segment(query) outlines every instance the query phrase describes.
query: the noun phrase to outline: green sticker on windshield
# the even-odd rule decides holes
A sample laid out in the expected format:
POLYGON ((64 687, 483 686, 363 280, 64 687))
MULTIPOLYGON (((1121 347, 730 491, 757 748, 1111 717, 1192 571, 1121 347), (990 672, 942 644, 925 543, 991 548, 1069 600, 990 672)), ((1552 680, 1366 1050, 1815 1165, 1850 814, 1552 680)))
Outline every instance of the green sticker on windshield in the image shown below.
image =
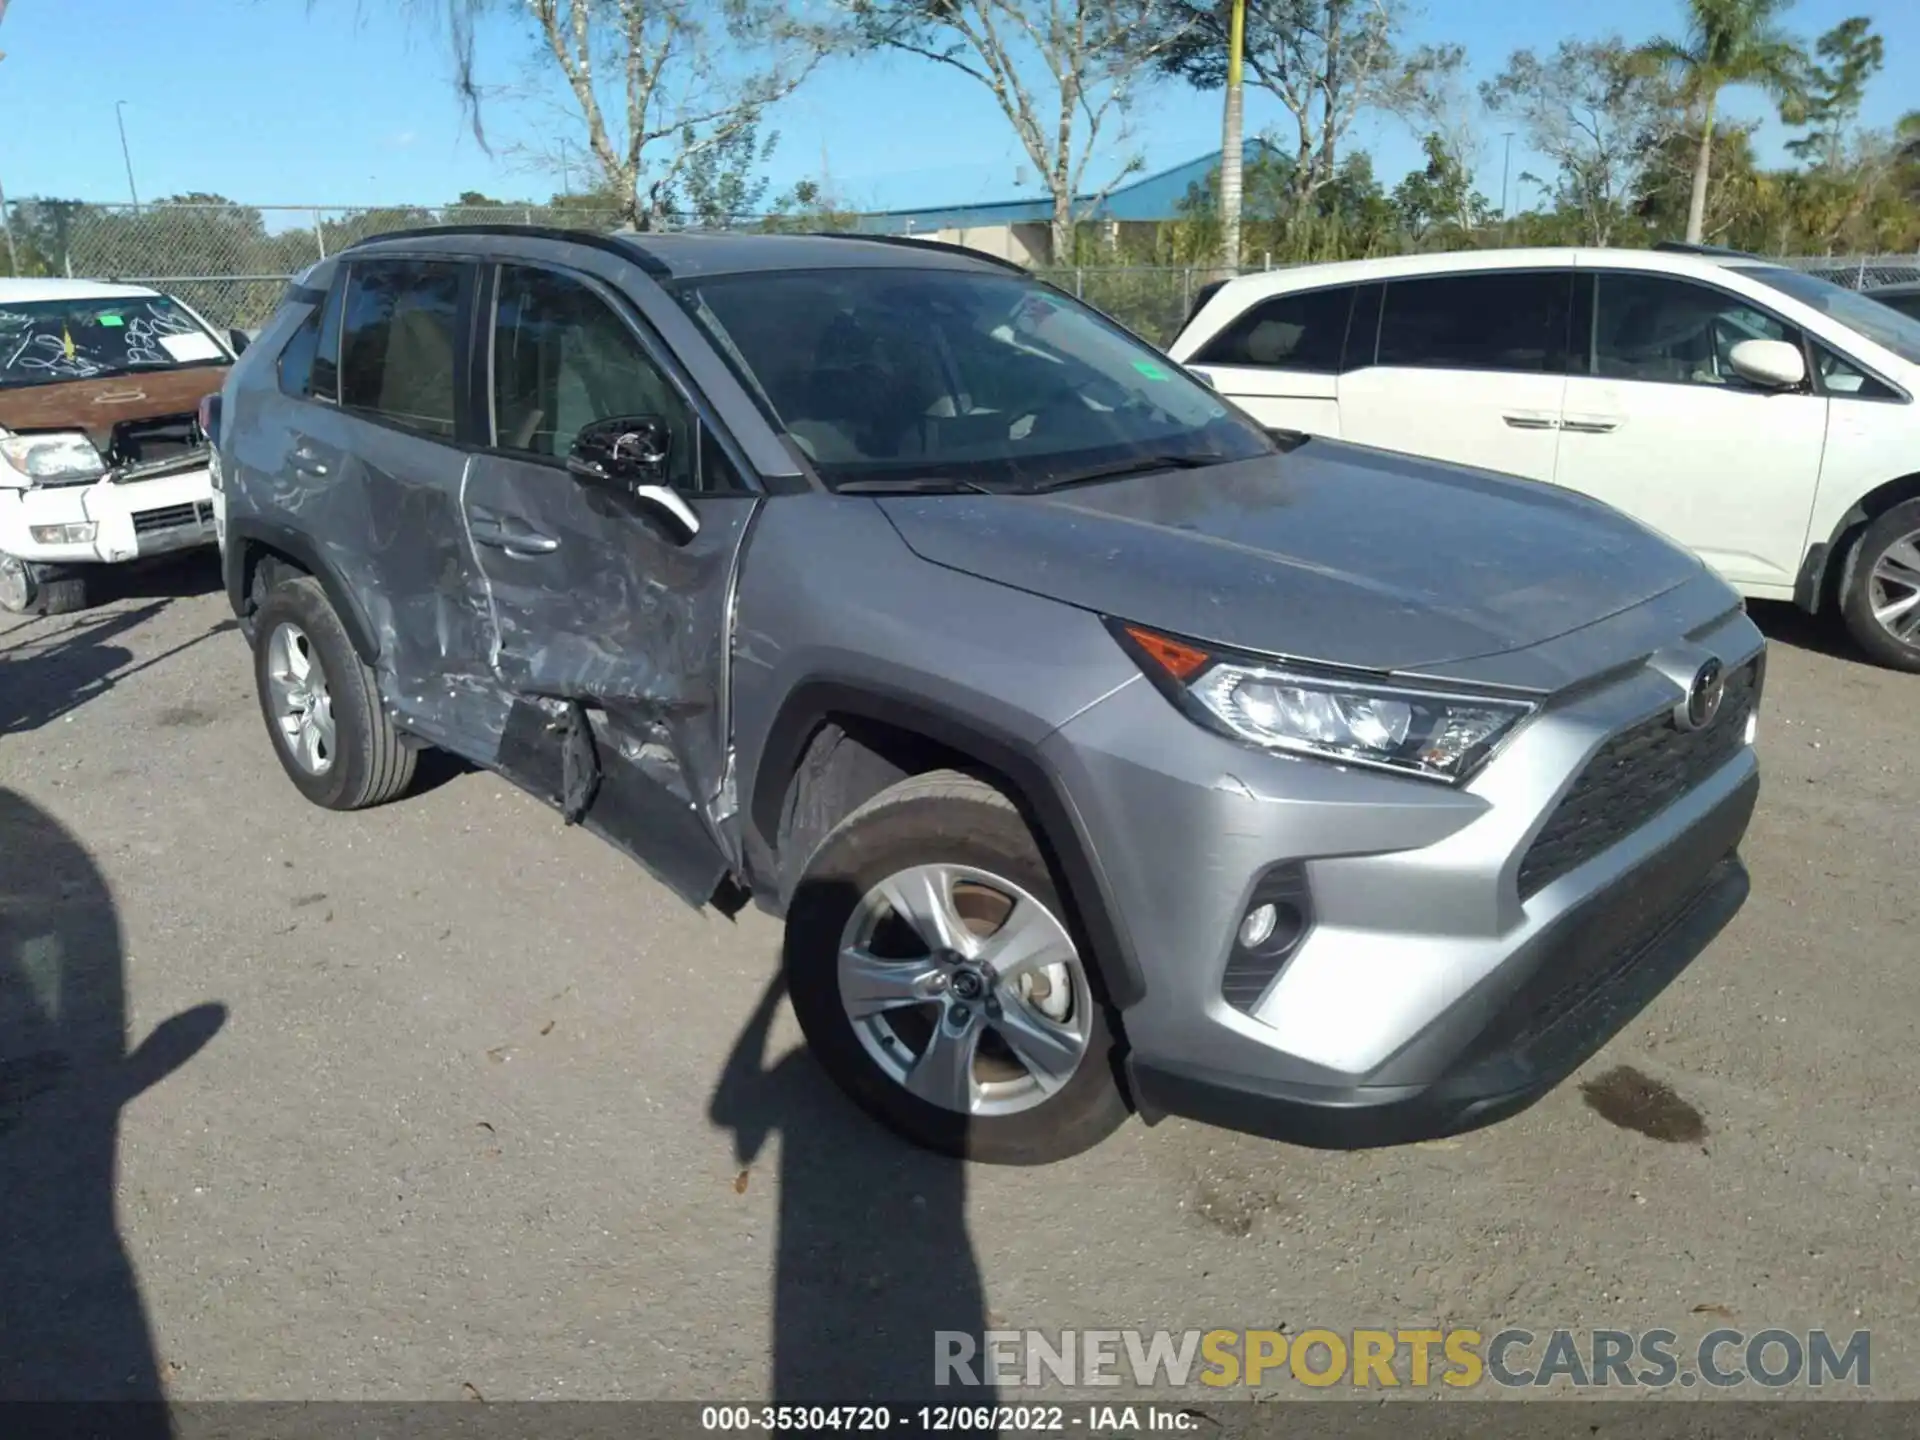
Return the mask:
POLYGON ((106 327, 121 327, 125 324, 123 317, 116 314, 102 314, 97 317, 99 325, 106 327))
POLYGON ((1142 359, 1133 362, 1133 368, 1145 378, 1156 381, 1165 381, 1171 378, 1170 372, 1156 362, 1149 359, 1142 359))

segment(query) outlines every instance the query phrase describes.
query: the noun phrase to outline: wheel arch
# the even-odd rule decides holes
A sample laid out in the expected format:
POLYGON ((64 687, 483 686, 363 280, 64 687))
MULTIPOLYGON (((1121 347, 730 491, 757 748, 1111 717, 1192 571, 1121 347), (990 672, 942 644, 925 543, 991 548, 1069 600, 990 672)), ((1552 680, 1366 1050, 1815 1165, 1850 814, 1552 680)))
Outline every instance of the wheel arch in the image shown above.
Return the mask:
POLYGON ((360 659, 370 666, 376 663, 380 650, 372 625, 335 568, 306 536, 288 527, 251 519, 230 522, 223 568, 229 602, 236 617, 247 621, 254 607, 253 591, 255 579, 263 563, 277 560, 318 580, 360 659))
POLYGON ((814 846, 844 816, 901 777, 949 767, 987 780, 1009 796, 1033 832, 1070 912, 1069 920, 1091 950, 1105 1000, 1124 1010, 1145 995, 1144 977, 1131 945, 1115 918, 1111 888, 1072 801, 1059 778, 1027 743, 995 726, 915 696, 829 680, 812 680, 792 690, 775 716, 754 771, 745 814, 765 852, 773 857, 780 904, 784 906, 814 846))
POLYGON ((1856 500, 1838 520, 1828 541, 1811 546, 1796 581, 1795 603, 1812 614, 1834 606, 1851 583, 1858 540, 1872 522, 1894 506, 1920 497, 1920 470, 1887 481, 1856 500))

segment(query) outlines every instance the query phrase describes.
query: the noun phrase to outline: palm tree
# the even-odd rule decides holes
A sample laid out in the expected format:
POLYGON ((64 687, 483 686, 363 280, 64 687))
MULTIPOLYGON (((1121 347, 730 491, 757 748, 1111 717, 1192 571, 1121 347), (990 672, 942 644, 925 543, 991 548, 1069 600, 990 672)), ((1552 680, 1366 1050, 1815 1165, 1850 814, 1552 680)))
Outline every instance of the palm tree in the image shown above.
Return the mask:
POLYGON ((1721 91, 1729 86, 1756 85, 1768 92, 1789 118, 1804 96, 1807 61, 1803 47, 1777 23, 1793 0, 1687 0, 1687 27, 1684 39, 1658 38, 1639 48, 1642 58, 1670 70, 1690 110, 1700 115, 1700 131, 1689 207, 1686 240, 1698 244, 1703 234, 1716 105, 1721 91))

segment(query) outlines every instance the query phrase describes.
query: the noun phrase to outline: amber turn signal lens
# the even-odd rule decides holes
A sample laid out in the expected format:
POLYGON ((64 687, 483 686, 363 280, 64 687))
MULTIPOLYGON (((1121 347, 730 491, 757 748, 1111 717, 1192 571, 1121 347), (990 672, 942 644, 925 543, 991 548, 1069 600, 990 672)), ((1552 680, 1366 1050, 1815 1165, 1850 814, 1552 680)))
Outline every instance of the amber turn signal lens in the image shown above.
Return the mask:
POLYGON ((1139 627, 1125 626, 1125 633, 1143 652, 1163 668, 1174 679, 1184 681, 1196 673, 1208 663, 1211 657, 1204 651, 1139 627))

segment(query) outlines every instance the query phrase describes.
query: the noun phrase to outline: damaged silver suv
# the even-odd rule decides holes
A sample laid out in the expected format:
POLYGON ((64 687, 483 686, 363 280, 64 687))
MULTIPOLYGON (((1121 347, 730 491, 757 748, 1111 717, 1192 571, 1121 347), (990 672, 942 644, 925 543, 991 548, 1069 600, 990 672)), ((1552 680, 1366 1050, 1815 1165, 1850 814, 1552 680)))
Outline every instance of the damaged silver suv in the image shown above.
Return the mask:
POLYGON ((401 795, 421 746, 443 747, 509 779, 631 855, 689 901, 784 915, 787 988, 817 1059, 860 1105, 915 1143, 992 1162, 1041 1163, 1091 1146, 1129 1114, 1185 1116, 1289 1141, 1341 1148, 1392 1143, 1483 1125, 1528 1106, 1598 1048, 1700 951, 1740 906, 1749 885, 1737 851, 1758 794, 1753 739, 1765 648, 1733 592, 1692 557, 1599 503, 1524 481, 1260 427, 1160 353, 1072 299, 989 257, 921 242, 822 236, 600 236, 519 229, 435 229, 363 242, 307 271, 235 368, 212 418, 227 591, 251 643, 267 730, 290 780, 318 806, 353 810, 401 795))

